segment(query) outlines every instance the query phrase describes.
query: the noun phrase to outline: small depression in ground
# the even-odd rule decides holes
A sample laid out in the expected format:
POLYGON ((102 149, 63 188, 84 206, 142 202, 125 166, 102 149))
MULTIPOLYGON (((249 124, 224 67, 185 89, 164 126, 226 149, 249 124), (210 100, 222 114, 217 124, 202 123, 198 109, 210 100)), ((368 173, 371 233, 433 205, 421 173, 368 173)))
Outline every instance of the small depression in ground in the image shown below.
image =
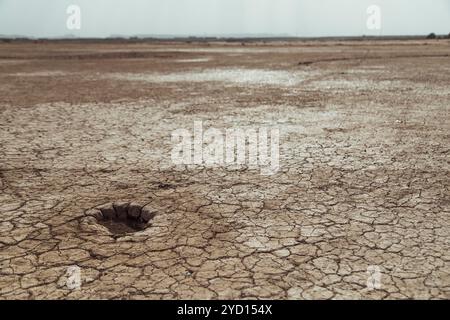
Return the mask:
POLYGON ((113 235, 123 235, 136 232, 141 231, 150 226, 150 222, 156 214, 156 211, 148 205, 143 205, 131 202, 115 202, 117 203, 106 204, 95 208, 88 213, 93 216, 94 216, 99 224, 107 228, 113 235))

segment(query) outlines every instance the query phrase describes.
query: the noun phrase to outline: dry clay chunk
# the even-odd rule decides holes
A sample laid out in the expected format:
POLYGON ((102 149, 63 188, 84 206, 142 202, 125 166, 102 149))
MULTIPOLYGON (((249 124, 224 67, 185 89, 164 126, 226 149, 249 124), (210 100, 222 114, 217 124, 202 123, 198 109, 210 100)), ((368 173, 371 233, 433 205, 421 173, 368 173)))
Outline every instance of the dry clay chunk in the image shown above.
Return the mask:
POLYGON ((147 205, 143 207, 141 213, 141 218, 144 222, 148 222, 149 221, 155 216, 157 212, 155 209, 148 205, 147 205))
POLYGON ((116 217, 116 213, 112 204, 108 204, 103 206, 102 206, 99 208, 101 211, 104 219, 113 219, 116 217))
POLYGON ((121 220, 123 220, 127 219, 129 203, 125 202, 118 202, 113 205, 115 209, 117 217, 121 220))
POLYGON ((138 219, 141 213, 141 206, 135 203, 130 203, 130 205, 128 207, 128 217, 134 219, 138 219))

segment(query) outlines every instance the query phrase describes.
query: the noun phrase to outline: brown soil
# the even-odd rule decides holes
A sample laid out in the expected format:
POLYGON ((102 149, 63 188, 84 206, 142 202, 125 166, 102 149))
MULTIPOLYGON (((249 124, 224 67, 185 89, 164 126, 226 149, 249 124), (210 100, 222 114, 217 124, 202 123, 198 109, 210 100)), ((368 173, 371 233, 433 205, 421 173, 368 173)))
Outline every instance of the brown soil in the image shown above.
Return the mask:
POLYGON ((450 40, 407 41, 301 42, 254 43, 243 46, 238 43, 37 43, 0 43, 0 299, 68 298, 225 299, 246 298, 293 299, 367 298, 382 299, 419 298, 450 299, 450 40), (279 173, 265 177, 257 170, 200 167, 176 168, 171 161, 171 131, 181 128, 191 129, 196 120, 203 120, 204 126, 217 128, 275 126, 281 129, 279 173), (158 212, 145 230, 128 230, 119 237, 88 215, 90 208, 118 201, 146 203, 158 212), (66 269, 75 265, 81 268, 82 287, 77 290, 67 288, 66 269), (366 284, 373 265, 381 271, 381 286, 372 290, 366 284))

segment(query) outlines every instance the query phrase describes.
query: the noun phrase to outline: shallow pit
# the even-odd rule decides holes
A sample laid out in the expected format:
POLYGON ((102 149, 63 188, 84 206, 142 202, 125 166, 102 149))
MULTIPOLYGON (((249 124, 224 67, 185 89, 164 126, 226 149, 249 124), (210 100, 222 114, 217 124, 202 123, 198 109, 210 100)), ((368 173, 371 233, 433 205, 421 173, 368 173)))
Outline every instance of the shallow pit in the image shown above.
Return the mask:
POLYGON ((116 203, 107 204, 97 207, 89 211, 88 214, 96 218, 98 224, 102 225, 108 229, 113 235, 122 235, 141 231, 149 227, 151 221, 157 213, 151 206, 147 204, 143 205, 132 202, 114 202, 116 203))

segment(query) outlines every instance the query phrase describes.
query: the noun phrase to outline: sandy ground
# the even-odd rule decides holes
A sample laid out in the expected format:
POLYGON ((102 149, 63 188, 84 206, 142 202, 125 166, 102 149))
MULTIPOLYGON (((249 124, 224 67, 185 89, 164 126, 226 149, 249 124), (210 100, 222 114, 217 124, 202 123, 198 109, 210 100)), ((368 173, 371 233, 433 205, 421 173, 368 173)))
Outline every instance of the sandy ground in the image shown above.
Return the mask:
POLYGON ((0 51, 0 299, 101 298, 192 298, 347 299, 450 298, 450 41, 403 41, 305 42, 241 44, 223 43, 2 43, 0 51), (280 128, 280 171, 267 177, 254 169, 198 166, 176 167, 171 161, 171 131, 182 128, 192 130, 194 121, 203 121, 203 125, 220 129, 274 127, 280 128), (150 222, 135 233, 128 224, 114 230, 92 217, 93 208, 101 205, 119 216, 119 202, 135 203, 141 215, 151 212, 150 222))

